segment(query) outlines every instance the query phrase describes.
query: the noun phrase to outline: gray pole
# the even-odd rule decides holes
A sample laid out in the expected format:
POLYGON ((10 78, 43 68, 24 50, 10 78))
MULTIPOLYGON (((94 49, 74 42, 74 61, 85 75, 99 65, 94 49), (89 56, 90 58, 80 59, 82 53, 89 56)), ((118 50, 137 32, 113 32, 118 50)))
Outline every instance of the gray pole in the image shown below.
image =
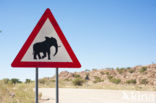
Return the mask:
POLYGON ((35 103, 38 103, 38 68, 36 68, 36 76, 35 80, 36 78, 35 90, 36 88, 35 93, 36 91, 35 98, 35 103))
POLYGON ((59 82, 58 79, 59 81, 58 72, 58 68, 56 68, 56 103, 59 103, 59 88, 58 90, 59 85, 58 82, 59 82))

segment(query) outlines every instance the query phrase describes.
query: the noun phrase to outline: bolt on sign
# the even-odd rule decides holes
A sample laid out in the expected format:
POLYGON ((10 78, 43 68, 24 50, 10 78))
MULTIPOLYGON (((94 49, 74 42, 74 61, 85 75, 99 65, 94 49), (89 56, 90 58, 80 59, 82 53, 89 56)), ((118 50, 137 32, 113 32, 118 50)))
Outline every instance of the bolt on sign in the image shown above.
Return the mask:
POLYGON ((36 67, 63 68, 77 68, 81 67, 81 66, 78 60, 68 42, 64 35, 55 19, 50 10, 51 9, 46 9, 46 10, 37 24, 28 38, 23 46, 14 60, 12 64, 12 67, 36 67))

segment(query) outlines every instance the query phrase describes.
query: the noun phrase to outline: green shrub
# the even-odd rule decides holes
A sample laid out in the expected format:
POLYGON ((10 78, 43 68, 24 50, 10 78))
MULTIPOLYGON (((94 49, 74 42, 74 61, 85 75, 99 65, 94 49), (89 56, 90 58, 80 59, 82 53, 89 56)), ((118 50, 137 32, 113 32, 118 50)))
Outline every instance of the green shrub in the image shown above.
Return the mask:
POLYGON ((109 72, 106 72, 106 75, 109 75, 109 72))
POLYGON ((70 81, 69 78, 65 78, 67 79, 63 79, 66 81, 70 81))
POLYGON ((12 78, 10 81, 11 84, 22 83, 19 79, 15 78, 12 78))
POLYGON ((148 80, 146 79, 142 79, 140 83, 142 84, 146 84, 144 85, 148 84, 148 80))
POLYGON ((108 75, 107 78, 108 78, 110 82, 117 84, 118 84, 122 81, 120 79, 116 78, 112 77, 114 76, 108 75))
POLYGON ((77 74, 74 74, 73 77, 78 78, 82 77, 81 76, 77 74))
POLYGON ((11 79, 5 78, 2 80, 4 84, 13 84, 22 83, 22 81, 18 80, 20 79, 14 78, 11 79))
POLYGON ((142 73, 146 71, 147 69, 147 67, 143 67, 140 69, 140 73, 142 73))
POLYGON ((127 67, 128 70, 132 68, 131 67, 127 67))
POLYGON ((27 79, 26 78, 25 83, 31 83, 32 82, 31 79, 27 79))
POLYGON ((8 78, 4 78, 3 80, 4 84, 8 84, 9 83, 9 79, 8 78))
POLYGON ((105 80, 101 80, 101 78, 96 76, 94 76, 95 81, 93 81, 94 83, 103 82, 105 80))
POLYGON ((136 84, 136 80, 134 79, 130 79, 132 80, 127 80, 126 83, 129 84, 136 84))
POLYGON ((112 78, 110 81, 113 83, 118 84, 122 81, 121 80, 116 78, 112 78))
POLYGON ((110 80, 114 77, 110 75, 109 75, 106 77, 110 80))
POLYGON ((100 74, 103 75, 106 73, 103 71, 101 71, 100 74))
POLYGON ((116 68, 116 69, 120 75, 121 74, 124 72, 124 68, 119 69, 121 68, 116 68))
POLYGON ((130 69, 129 72, 130 73, 134 73, 136 71, 134 69, 130 69))
POLYGON ((39 82, 39 83, 44 84, 46 83, 46 79, 42 78, 44 79, 40 79, 39 82))
POLYGON ((55 82, 55 80, 51 80, 51 82, 55 82))
POLYGON ((81 86, 83 83, 85 81, 80 78, 77 78, 72 81, 72 83, 76 86, 81 86))

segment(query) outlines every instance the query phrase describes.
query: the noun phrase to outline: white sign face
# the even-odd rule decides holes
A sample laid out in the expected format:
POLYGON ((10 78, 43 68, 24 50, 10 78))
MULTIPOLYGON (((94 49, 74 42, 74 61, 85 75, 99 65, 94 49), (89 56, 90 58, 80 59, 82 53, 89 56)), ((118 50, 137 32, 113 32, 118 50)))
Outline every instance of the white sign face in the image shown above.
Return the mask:
POLYGON ((59 37, 56 32, 53 26, 48 18, 47 19, 43 25, 39 32, 35 38, 27 51, 23 57, 21 61, 24 62, 28 62, 26 61, 31 62, 29 61, 36 62, 72 62, 72 60, 65 48, 59 37), (59 50, 56 50, 57 49, 59 50))
POLYGON ((15 58, 11 65, 13 67, 38 67, 45 68, 43 67, 54 68, 80 68, 81 66, 77 58, 69 44, 60 28, 55 19, 49 8, 48 7, 37 24, 26 41, 21 49, 15 58))

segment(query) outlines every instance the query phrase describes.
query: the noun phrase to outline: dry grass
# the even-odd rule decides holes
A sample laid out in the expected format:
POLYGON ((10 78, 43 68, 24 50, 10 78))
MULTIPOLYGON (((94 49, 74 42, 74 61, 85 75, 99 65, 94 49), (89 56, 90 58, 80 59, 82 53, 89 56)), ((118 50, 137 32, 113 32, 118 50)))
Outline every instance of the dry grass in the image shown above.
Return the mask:
POLYGON ((0 101, 1 101, 0 103, 33 103, 35 102, 34 97, 35 99, 35 93, 33 91, 33 85, 34 85, 33 83, 29 84, 19 83, 21 84, 6 84, 1 81, 0 82, 0 101))
MULTIPOLYGON (((115 84, 113 83, 109 84, 105 84, 101 82, 97 83, 90 84, 86 81, 84 81, 84 83, 82 85, 78 86, 79 85, 74 85, 72 81, 71 80, 65 81, 67 80, 59 80, 59 87, 62 88, 80 88, 84 89, 82 88, 89 89, 103 89, 118 90, 130 90, 145 91, 156 91, 156 87, 154 86, 148 85, 144 85, 128 84, 115 84)), ((41 85, 38 87, 43 88, 55 88, 55 81, 52 81, 54 82, 42 84, 38 84, 41 85)))
MULTIPOLYGON (((0 103, 35 103, 35 94, 33 90, 33 89, 35 86, 34 82, 26 84, 24 83, 10 84, 6 84, 2 81, 0 81, 0 103)), ((59 83, 59 87, 62 88, 71 88, 94 89, 103 89, 120 90, 130 90, 147 91, 156 91, 156 87, 152 86, 145 85, 123 84, 104 84, 101 82, 91 84, 91 85, 86 81, 80 86, 75 86, 72 82, 71 80, 60 80, 59 83)), ((39 85, 40 88, 55 88, 55 80, 50 80, 44 79, 44 81, 40 82, 39 85)), ((39 98, 43 95, 41 94, 40 93, 39 98)))

